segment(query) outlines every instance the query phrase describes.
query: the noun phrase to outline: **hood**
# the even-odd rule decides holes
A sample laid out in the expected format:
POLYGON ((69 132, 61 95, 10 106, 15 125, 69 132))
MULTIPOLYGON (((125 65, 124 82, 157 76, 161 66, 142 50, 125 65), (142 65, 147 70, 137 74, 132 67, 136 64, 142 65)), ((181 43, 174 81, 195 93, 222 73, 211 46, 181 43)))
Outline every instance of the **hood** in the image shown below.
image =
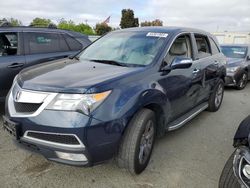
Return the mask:
POLYGON ((87 61, 81 61, 75 60, 66 59, 54 62, 40 65, 26 69, 20 73, 17 79, 18 84, 24 89, 52 92, 78 93, 85 93, 89 89, 94 86, 102 85, 110 81, 114 80, 142 69, 144 68, 139 67, 125 67, 93 62, 87 61))
POLYGON ((237 58, 227 58, 227 67, 235 67, 243 65, 245 63, 245 59, 237 58))

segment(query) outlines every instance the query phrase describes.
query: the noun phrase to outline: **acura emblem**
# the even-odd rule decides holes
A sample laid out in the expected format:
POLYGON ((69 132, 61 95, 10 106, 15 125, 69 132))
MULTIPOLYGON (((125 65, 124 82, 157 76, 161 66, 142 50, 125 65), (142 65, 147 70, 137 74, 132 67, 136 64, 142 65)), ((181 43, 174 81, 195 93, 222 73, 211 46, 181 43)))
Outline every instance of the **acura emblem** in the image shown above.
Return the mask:
POLYGON ((21 91, 18 91, 16 94, 15 100, 18 101, 19 100, 21 95, 21 91))

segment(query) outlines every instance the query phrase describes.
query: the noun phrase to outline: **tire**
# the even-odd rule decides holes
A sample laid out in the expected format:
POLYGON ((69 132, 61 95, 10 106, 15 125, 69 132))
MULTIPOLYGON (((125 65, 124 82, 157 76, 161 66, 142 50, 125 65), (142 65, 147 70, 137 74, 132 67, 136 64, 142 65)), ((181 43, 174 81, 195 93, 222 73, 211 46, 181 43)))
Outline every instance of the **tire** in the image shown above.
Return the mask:
POLYGON ((210 95, 208 103, 208 107, 207 110, 211 112, 216 112, 220 107, 223 99, 224 93, 224 83, 222 79, 220 79, 216 85, 212 94, 210 95))
POLYGON ((237 84, 236 89, 241 90, 245 88, 248 82, 248 74, 245 70, 242 74, 240 79, 238 83, 237 84))
POLYGON ((241 188, 241 186, 238 181, 234 174, 233 167, 234 153, 236 152, 233 152, 233 153, 227 161, 224 167, 220 177, 219 184, 219 188, 241 188))
POLYGON ((155 116, 154 112, 148 109, 143 109, 135 114, 135 115, 130 122, 123 136, 117 156, 117 162, 119 167, 127 169, 131 174, 139 174, 147 167, 153 148, 156 135, 156 123, 155 116))

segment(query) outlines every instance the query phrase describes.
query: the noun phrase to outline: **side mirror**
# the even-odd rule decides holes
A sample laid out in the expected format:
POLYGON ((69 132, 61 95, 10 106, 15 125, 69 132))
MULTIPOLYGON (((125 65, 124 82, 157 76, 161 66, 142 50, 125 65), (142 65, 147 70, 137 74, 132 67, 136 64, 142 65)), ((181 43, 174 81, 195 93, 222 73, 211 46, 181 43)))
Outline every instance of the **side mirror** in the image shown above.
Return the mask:
POLYGON ((190 68, 192 65, 193 60, 191 58, 181 57, 176 57, 173 61, 171 65, 171 69, 181 69, 190 68))
POLYGON ((247 56, 247 61, 250 61, 250 55, 247 56))

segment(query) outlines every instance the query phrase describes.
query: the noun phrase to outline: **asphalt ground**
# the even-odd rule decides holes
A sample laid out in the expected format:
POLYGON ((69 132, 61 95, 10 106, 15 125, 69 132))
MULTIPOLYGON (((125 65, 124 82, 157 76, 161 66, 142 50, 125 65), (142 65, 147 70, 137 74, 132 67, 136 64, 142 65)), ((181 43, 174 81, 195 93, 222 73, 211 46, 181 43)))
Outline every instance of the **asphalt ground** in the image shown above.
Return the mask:
MULTIPOLYGON (((250 114, 250 83, 244 90, 240 91, 232 89, 226 89, 223 103, 220 110, 217 113, 203 112, 179 130, 168 133, 165 137, 157 140, 154 149, 150 162, 147 168, 141 175, 133 176, 128 173, 124 170, 118 168, 113 161, 90 168, 83 168, 68 166, 47 161, 40 155, 28 152, 20 148, 13 144, 12 137, 6 132, 0 129, 0 188, 17 187, 33 187, 37 188, 42 187, 88 187, 109 188, 116 187, 149 188, 154 187, 171 188, 179 187, 196 188, 214 188, 218 187, 218 183, 221 172, 226 161, 230 155, 234 150, 232 146, 233 136, 239 124, 246 116, 250 114)), ((0 114, 3 114, 3 105, 1 104, 0 114)), ((0 117, 0 127, 2 123, 2 119, 0 117)))

